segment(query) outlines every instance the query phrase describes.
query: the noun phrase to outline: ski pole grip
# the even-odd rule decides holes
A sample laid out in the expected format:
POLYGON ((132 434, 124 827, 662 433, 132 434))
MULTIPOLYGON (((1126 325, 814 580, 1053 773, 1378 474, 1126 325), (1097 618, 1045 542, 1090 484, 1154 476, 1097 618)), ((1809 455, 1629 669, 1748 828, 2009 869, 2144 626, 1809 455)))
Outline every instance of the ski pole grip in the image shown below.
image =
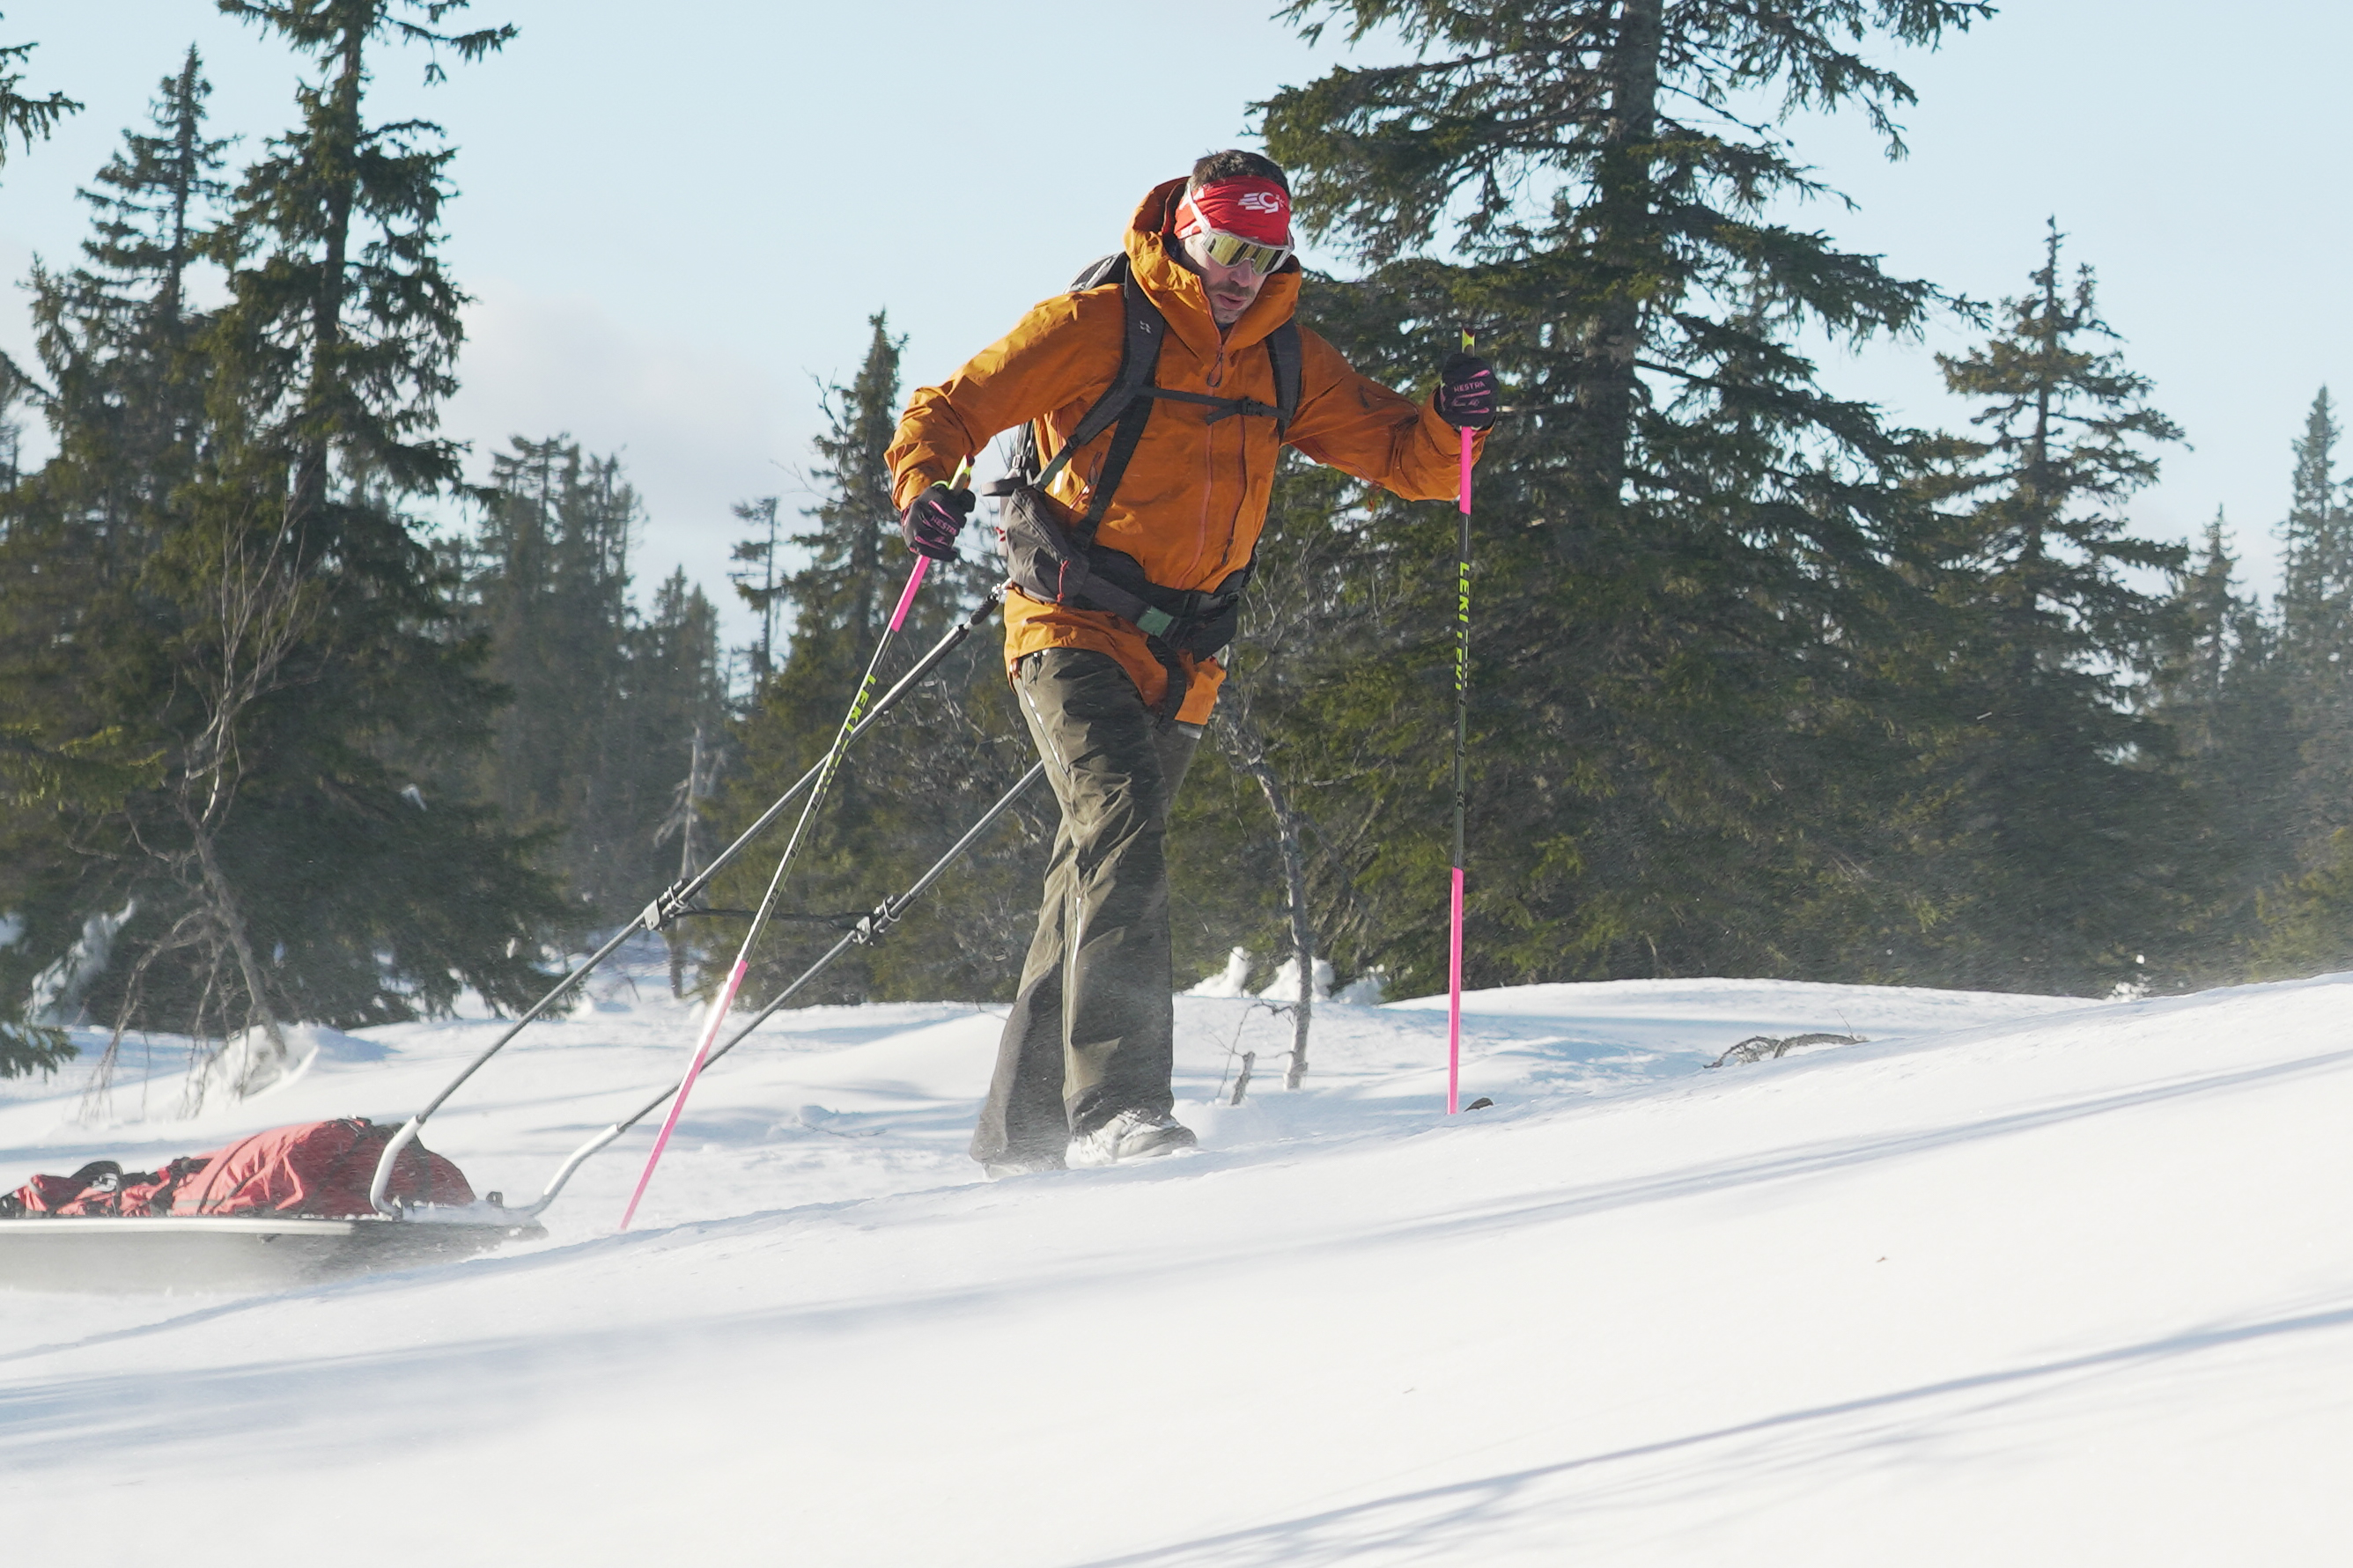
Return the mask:
MULTIPOLYGON (((1467 426, 1459 426, 1458 430, 1460 468, 1458 491, 1458 509, 1463 515, 1468 516, 1472 510, 1473 453, 1472 431, 1467 426)), ((1460 329, 1460 344, 1461 352, 1468 353, 1475 349, 1475 339, 1468 328, 1460 329)))

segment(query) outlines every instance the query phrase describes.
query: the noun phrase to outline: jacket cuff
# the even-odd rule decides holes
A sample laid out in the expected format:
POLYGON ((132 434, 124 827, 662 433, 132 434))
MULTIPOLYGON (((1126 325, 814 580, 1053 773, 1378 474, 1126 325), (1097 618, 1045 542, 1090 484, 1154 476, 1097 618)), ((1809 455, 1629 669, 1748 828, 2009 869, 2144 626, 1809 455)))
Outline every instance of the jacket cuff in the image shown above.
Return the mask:
POLYGON ((912 465, 894 478, 892 495, 894 509, 902 513, 910 504, 934 483, 945 483, 950 476, 946 474, 934 475, 924 465, 912 465))

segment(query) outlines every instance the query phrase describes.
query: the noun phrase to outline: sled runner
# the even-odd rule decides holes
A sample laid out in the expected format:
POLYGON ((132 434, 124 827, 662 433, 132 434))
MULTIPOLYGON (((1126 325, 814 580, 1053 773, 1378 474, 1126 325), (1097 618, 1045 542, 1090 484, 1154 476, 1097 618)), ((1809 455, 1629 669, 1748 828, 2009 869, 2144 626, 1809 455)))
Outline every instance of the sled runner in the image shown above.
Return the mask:
POLYGON ((0 1289, 95 1293, 243 1291, 280 1289, 380 1270, 452 1261, 544 1232, 483 1205, 491 1217, 474 1218, 470 1210, 446 1217, 429 1212, 402 1220, 284 1216, 54 1216, 0 1222, 0 1289))

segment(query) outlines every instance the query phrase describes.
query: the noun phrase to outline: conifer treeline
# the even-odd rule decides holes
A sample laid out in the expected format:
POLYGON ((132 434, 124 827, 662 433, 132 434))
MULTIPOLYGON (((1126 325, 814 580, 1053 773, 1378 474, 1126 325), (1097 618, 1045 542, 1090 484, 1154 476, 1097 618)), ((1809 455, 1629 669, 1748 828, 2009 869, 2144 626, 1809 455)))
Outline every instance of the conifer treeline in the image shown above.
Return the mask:
POLYGON ((710 774, 724 749, 729 711, 716 608, 680 568, 656 588, 649 612, 636 605, 629 563, 641 509, 616 458, 593 457, 561 437, 537 441, 514 437, 510 453, 494 455, 480 531, 443 551, 457 578, 462 611, 491 648, 487 672, 505 690, 491 740, 467 790, 495 806, 507 822, 542 839, 537 863, 558 877, 575 913, 572 936, 634 911, 675 872, 680 855, 667 844, 698 814, 681 815, 698 750, 710 774))

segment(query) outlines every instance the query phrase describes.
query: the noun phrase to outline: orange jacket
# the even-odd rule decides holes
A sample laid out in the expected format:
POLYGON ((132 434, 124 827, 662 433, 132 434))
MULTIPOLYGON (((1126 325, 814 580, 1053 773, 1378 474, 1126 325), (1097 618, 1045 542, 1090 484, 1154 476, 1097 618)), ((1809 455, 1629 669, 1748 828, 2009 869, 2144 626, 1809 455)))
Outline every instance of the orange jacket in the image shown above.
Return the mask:
MULTIPOLYGON (((1115 283, 1036 305, 1005 338, 975 356, 943 384, 916 390, 887 456, 901 509, 1006 429, 1042 419, 1041 454, 1050 458, 1116 376, 1124 330, 1121 292, 1115 283)), ((1172 589, 1209 589, 1250 561, 1265 520, 1280 443, 1271 417, 1229 417, 1212 424, 1205 405, 1159 400, 1099 529, 1098 542, 1136 558, 1152 582, 1172 589)), ((1411 500, 1452 500, 1458 492, 1459 435, 1434 412, 1356 373, 1326 341, 1303 327, 1300 404, 1282 440, 1314 458, 1411 500)), ((1124 241, 1134 276, 1169 323, 1155 377, 1162 387, 1274 404, 1273 367, 1261 342, 1293 314, 1300 281, 1295 259, 1265 281, 1258 299, 1221 339, 1198 277, 1172 257, 1171 214, 1185 187, 1178 179, 1155 188, 1139 207, 1124 241)), ((1091 648, 1114 657, 1130 674, 1147 706, 1162 701, 1168 676, 1136 627, 1107 614, 1046 604, 1011 589, 1005 606, 1007 663, 1051 646, 1091 648)), ((1082 515, 1113 436, 1107 430, 1058 475, 1050 493, 1082 515)), ((1218 661, 1179 654, 1190 681, 1178 718, 1206 724, 1224 673, 1218 661)))

